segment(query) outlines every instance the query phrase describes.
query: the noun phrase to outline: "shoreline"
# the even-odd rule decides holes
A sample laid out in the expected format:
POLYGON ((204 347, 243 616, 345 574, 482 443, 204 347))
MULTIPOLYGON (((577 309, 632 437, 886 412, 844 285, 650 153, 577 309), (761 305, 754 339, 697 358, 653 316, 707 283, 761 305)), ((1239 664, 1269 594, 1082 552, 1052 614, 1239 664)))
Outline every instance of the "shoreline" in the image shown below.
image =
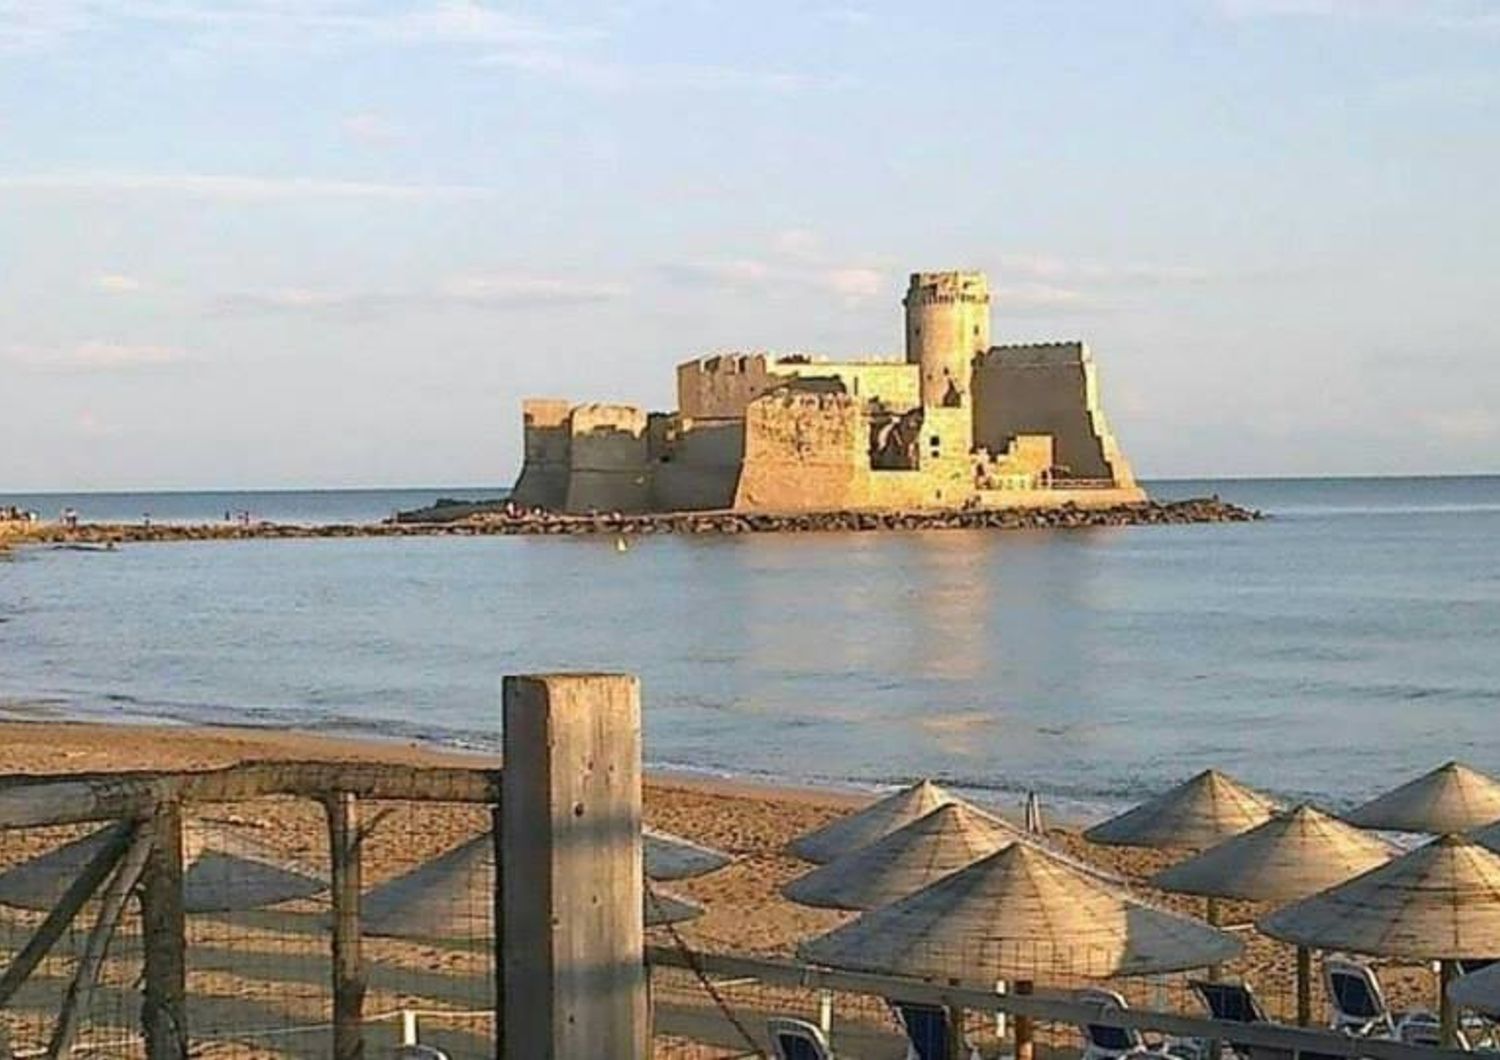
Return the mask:
MULTIPOLYGON (((280 737, 314 749, 385 748, 399 755, 415 755, 418 763, 429 757, 438 764, 472 765, 480 768, 499 767, 499 753, 436 738, 333 726, 316 729, 249 722, 207 721, 170 716, 149 717, 143 713, 110 718, 88 715, 55 698, 0 696, 0 738, 13 726, 56 726, 71 731, 87 729, 119 731, 135 735, 170 734, 172 740, 197 737, 221 738, 276 747, 280 737)), ((855 806, 880 796, 920 777, 863 781, 855 779, 811 779, 760 772, 737 772, 716 767, 699 767, 686 763, 654 763, 648 758, 644 765, 647 782, 654 786, 753 798, 788 797, 821 805, 855 806)), ((1039 792, 1046 818, 1059 827, 1079 830, 1125 807, 1121 804, 1062 798, 1044 790, 1039 792)), ((946 788, 1006 819, 1022 820, 1026 788, 982 787, 931 777, 946 788)))
MULTIPOLYGON (((31 524, 5 538, 13 546, 44 545, 105 548, 123 543, 371 537, 375 538, 443 536, 565 536, 736 535, 766 533, 862 533, 886 531, 1078 529, 1249 522, 1264 518, 1262 513, 1213 498, 1094 507, 1071 505, 956 511, 832 512, 787 514, 718 512, 565 515, 538 511, 468 514, 456 519, 417 519, 410 513, 373 523, 79 523, 73 527, 54 522, 31 524)), ((425 515, 438 509, 425 509, 418 514, 425 515)))
MULTIPOLYGON (((164 767, 152 763, 192 745, 200 748, 194 764, 174 767, 174 771, 206 770, 256 760, 373 761, 407 765, 499 769, 502 761, 498 755, 437 746, 411 740, 240 725, 196 725, 172 723, 107 722, 50 717, 30 719, 15 716, 13 704, 0 717, 0 777, 65 773, 152 770, 164 767), (25 750, 35 757, 22 768, 11 760, 14 754, 25 750)), ((841 811, 860 807, 878 796, 879 791, 709 774, 647 766, 644 773, 644 787, 657 792, 685 792, 727 798, 770 800, 841 811)))

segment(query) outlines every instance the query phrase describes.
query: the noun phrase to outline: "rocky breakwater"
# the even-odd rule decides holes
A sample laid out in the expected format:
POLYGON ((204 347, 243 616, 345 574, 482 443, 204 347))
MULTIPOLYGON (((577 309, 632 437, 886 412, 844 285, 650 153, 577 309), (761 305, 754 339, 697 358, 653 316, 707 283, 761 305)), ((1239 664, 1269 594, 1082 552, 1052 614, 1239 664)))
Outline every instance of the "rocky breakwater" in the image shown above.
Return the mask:
POLYGON ((575 515, 535 511, 488 511, 436 522, 404 515, 382 523, 306 525, 268 523, 236 524, 47 524, 31 527, 15 544, 105 551, 126 543, 244 540, 430 536, 545 536, 786 533, 957 530, 1083 529, 1087 528, 1244 522, 1261 518, 1260 513, 1213 498, 1093 508, 1067 505, 1052 509, 883 512, 836 512, 775 515, 726 512, 653 513, 649 514, 599 513, 575 515))
POLYGON ((975 530, 1052 529, 1243 522, 1261 519, 1261 513, 1212 498, 1099 507, 1082 507, 1070 504, 1048 509, 977 509, 954 511, 833 512, 784 514, 721 512, 567 514, 513 509, 469 514, 456 519, 431 522, 426 518, 445 509, 429 509, 398 515, 393 524, 399 527, 427 527, 436 532, 450 531, 497 534, 585 535, 714 534, 900 531, 963 529, 975 530))

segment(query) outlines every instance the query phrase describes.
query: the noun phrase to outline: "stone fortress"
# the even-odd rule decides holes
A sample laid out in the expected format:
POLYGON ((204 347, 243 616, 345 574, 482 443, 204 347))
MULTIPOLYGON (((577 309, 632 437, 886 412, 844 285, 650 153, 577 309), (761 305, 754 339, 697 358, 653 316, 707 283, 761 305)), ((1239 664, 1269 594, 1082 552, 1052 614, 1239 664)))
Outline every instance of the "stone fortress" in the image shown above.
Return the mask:
POLYGON ((697 358, 677 367, 678 411, 652 414, 631 406, 534 399, 523 402, 525 463, 512 495, 519 505, 568 512, 729 510, 773 513, 1121 505, 1146 500, 1104 417, 1092 355, 1082 342, 990 346, 990 298, 986 277, 980 272, 913 273, 905 299, 905 360, 826 361, 801 355, 729 354, 697 358))

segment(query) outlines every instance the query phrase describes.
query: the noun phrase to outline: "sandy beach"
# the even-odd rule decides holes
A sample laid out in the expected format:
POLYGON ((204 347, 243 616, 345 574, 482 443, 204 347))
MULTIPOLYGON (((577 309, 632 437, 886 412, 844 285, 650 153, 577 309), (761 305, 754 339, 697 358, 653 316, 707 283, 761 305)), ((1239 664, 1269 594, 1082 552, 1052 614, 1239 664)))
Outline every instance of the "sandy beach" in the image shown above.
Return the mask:
MULTIPOLYGON (((862 803, 869 795, 831 790, 774 788, 713 778, 651 775, 645 788, 648 823, 734 854, 737 862, 722 871, 671 886, 706 905, 707 915, 677 928, 683 941, 698 949, 790 956, 797 941, 837 926, 848 914, 801 907, 779 896, 779 887, 810 867, 782 851, 788 840, 862 803)), ((493 759, 395 742, 357 741, 291 732, 248 729, 115 726, 40 721, 0 723, 0 774, 32 774, 135 769, 184 770, 213 768, 251 760, 379 761, 423 765, 494 765, 493 759)), ((487 815, 477 807, 405 804, 381 809, 365 849, 366 880, 374 885, 482 831, 487 815)), ((305 800, 269 799, 213 809, 213 816, 258 828, 309 865, 326 865, 321 813, 305 800)), ((231 952, 244 947, 250 935, 282 952, 291 944, 309 966, 302 970, 310 1015, 318 1003, 321 936, 305 931, 296 943, 287 943, 287 923, 263 916, 197 927, 199 945, 219 941, 231 952)), ((1271 1012, 1287 1015, 1293 1010, 1293 963, 1290 949, 1246 930, 1246 955, 1225 969, 1227 975, 1251 982, 1271 1012)), ((1059 826, 1048 837, 1066 851, 1128 878, 1137 885, 1169 860, 1158 852, 1101 847, 1085 842, 1074 827, 1059 826)), ((1424 968, 1387 967, 1381 975, 1396 1004, 1432 1004, 1432 975, 1424 968)), ((10 865, 78 831, 52 829, 0 834, 0 861, 10 865)), ((285 989, 249 978, 229 959, 216 974, 225 997, 266 994, 285 1006, 285 989)), ((430 992, 396 973, 372 981, 370 1008, 381 1009, 430 992)), ((419 948, 414 962, 432 971, 483 972, 473 953, 419 948)), ((1192 1008, 1183 979, 1125 988, 1139 1000, 1192 1008)), ((412 964, 412 945, 377 939, 369 946, 372 958, 389 957, 394 967, 412 964)), ((1150 899, 1183 912, 1202 915, 1201 901, 1141 889, 1150 899)), ((1227 907, 1227 922, 1245 925, 1261 911, 1242 903, 1227 907)), ((1315 1013, 1324 1011, 1320 988, 1315 995, 1315 1013)), ((467 1000, 482 1008, 482 995, 467 1000)))

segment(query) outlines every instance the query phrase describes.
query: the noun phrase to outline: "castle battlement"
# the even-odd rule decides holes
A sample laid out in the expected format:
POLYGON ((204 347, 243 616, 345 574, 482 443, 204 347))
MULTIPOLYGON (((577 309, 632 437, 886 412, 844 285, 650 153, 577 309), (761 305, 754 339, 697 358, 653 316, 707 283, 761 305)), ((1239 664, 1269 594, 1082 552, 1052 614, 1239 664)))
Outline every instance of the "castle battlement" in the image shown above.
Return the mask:
POLYGON ((1081 341, 1054 341, 1046 342, 995 345, 980 353, 976 361, 976 366, 1002 361, 1015 366, 1028 365, 1041 366, 1070 363, 1083 363, 1092 361, 1092 356, 1087 344, 1081 341))
POLYGON ((677 365, 678 409, 671 413, 648 413, 631 405, 535 400, 524 402, 526 464, 512 494, 517 503, 572 511, 732 509, 746 511, 871 510, 1126 503, 1145 499, 1099 405, 1096 369, 1087 344, 1074 341, 990 345, 989 287, 983 272, 911 273, 905 305, 905 359, 865 358, 839 360, 797 352, 721 351, 677 365))
POLYGON ((985 274, 977 271, 929 272, 911 274, 908 291, 903 305, 963 302, 986 305, 991 301, 985 274))

